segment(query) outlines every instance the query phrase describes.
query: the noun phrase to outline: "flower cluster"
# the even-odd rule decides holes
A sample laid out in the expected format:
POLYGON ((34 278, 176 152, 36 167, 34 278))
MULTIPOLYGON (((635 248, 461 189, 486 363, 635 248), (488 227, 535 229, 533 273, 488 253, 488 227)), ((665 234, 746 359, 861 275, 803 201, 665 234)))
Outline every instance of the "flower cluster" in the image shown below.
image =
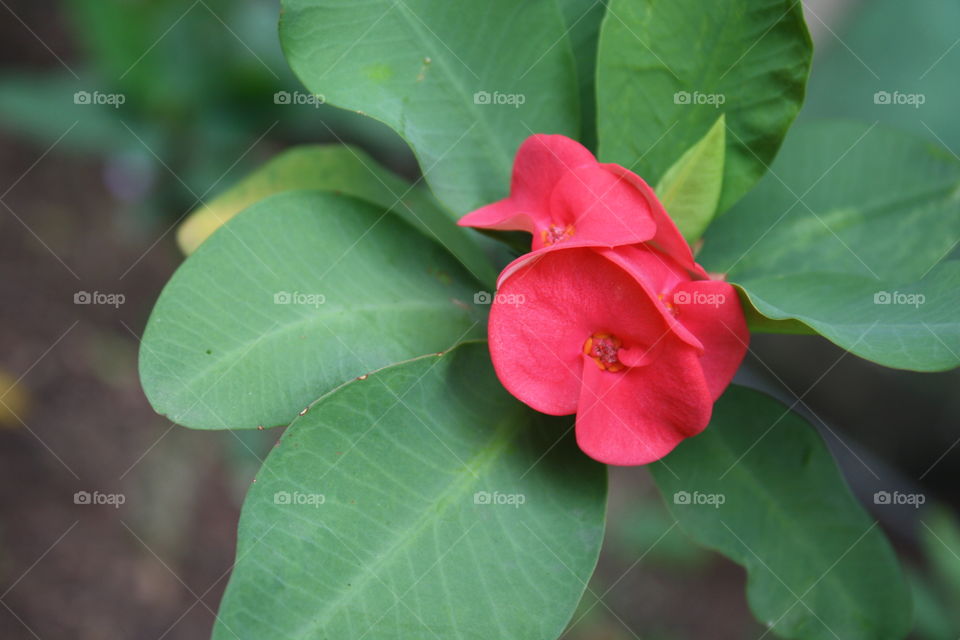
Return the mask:
POLYGON ((696 262, 688 245, 650 187, 641 178, 619 165, 599 163, 582 145, 561 135, 533 135, 521 145, 515 160, 509 197, 463 216, 460 225, 487 229, 520 230, 532 233, 532 250, 507 266, 498 279, 498 292, 525 301, 520 305, 492 304, 489 325, 490 353, 499 379, 514 396, 537 411, 554 415, 576 414, 576 437, 581 450, 600 462, 619 465, 645 464, 665 456, 683 439, 701 432, 708 423, 714 402, 728 385, 745 354, 749 335, 740 301, 731 285, 711 278, 696 262))

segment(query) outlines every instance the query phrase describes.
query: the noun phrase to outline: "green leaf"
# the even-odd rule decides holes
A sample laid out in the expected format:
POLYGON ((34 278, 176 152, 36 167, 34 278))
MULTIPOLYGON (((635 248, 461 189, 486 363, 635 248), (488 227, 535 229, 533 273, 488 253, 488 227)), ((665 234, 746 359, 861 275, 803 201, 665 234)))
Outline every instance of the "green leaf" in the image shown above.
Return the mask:
POLYGON ((651 466, 652 473, 682 529, 701 544, 724 554, 748 570, 747 596, 754 615, 781 637, 808 640, 891 640, 905 637, 911 626, 910 593, 890 545, 849 492, 821 438, 807 422, 776 401, 751 389, 732 387, 718 400, 708 430, 678 446, 664 461, 651 466))
MULTIPOLYGON (((143 150, 141 143, 121 124, 120 117, 129 122, 136 115, 107 104, 83 103, 84 91, 90 94, 90 86, 65 73, 38 74, 4 73, 0 75, 0 127, 19 136, 31 136, 44 146, 56 145, 57 150, 99 154, 143 150)), ((153 123, 134 122, 129 125, 141 134, 147 144, 161 153, 166 152, 165 141, 153 123)))
POLYGON ((803 17, 801 3, 796 0, 727 0, 721 3, 698 0, 612 0, 601 30, 597 73, 600 156, 605 162, 616 162, 634 170, 655 185, 677 158, 705 135, 721 113, 726 115, 728 135, 722 194, 718 208, 721 213, 743 196, 766 171, 801 105, 812 55, 812 46, 803 17))
POLYGON ((361 111, 389 125, 409 142, 418 158, 422 170, 438 199, 459 215, 507 195, 513 157, 520 143, 532 133, 560 133, 576 138, 579 126, 577 81, 564 20, 555 2, 516 2, 512 0, 492 0, 476 3, 456 3, 445 0, 377 0, 360 4, 344 0, 283 0, 280 33, 288 62, 310 91, 324 95, 330 104, 361 111))
POLYGON ((930 585, 925 582, 923 576, 916 572, 910 572, 908 577, 911 588, 914 605, 914 612, 915 624, 911 638, 918 640, 939 640, 945 638, 954 638, 958 637, 960 629, 956 627, 951 619, 950 610, 939 593, 930 585))
POLYGON ((710 271, 727 273, 727 279, 742 287, 760 313, 775 319, 797 319, 852 353, 887 366, 924 371, 950 369, 960 363, 960 261, 946 260, 960 236, 960 161, 938 147, 913 136, 865 124, 828 122, 797 125, 769 174, 738 206, 712 223, 698 260, 710 271))
POLYGON ((826 37, 815 61, 801 118, 842 118, 881 123, 928 137, 935 136, 942 145, 960 152, 960 123, 955 106, 960 103, 960 84, 956 80, 960 67, 960 49, 957 45, 956 25, 960 23, 960 2, 926 2, 914 5, 911 11, 905 11, 901 0, 872 0, 853 5, 840 21, 830 21, 836 33, 826 37), (920 34, 924 37, 892 40, 882 35, 893 32, 920 34))
POLYGON ((219 614, 213 638, 316 640, 323 638, 375 638, 379 640, 422 638, 467 639, 514 638, 552 640, 560 635, 574 611, 595 565, 603 535, 606 485, 605 468, 582 455, 560 421, 532 412, 506 394, 493 372, 485 344, 481 342, 388 368, 327 394, 291 425, 266 461, 246 499, 240 521, 237 562, 219 614))
POLYGON ((742 288, 735 285, 746 319, 749 331, 755 333, 789 334, 798 335, 814 335, 818 333, 808 326, 794 319, 777 320, 767 317, 759 312, 742 288))
POLYGON ((465 229, 458 226, 424 188, 414 187, 380 165, 360 149, 342 145, 309 145, 287 150, 190 215, 178 229, 177 240, 184 253, 189 254, 227 220, 249 206, 270 195, 284 191, 308 189, 329 190, 355 197, 391 210, 450 250, 480 281, 493 283, 496 275, 490 263, 465 229))
POLYGON ((395 362, 444 349, 471 336, 482 335, 483 306, 474 305, 474 282, 441 247, 378 207, 328 192, 285 192, 260 201, 226 224, 185 261, 164 289, 148 322, 140 352, 140 374, 144 390, 153 407, 176 423, 195 428, 248 428, 286 424, 315 397, 348 379, 395 362))
MULTIPOLYGON (((948 599, 956 602, 960 601, 960 524, 948 508, 942 505, 938 505, 933 509, 928 511, 925 518, 921 520, 922 528, 920 532, 922 544, 929 563, 943 588, 944 594, 948 599)), ((960 624, 960 612, 956 611, 957 623, 960 624)))
POLYGON ((581 134, 580 143, 595 152, 597 144, 596 101, 595 83, 597 52, 600 26, 606 10, 605 0, 558 0, 569 30, 568 34, 575 59, 577 78, 580 89, 581 134))
POLYGON ((721 114, 714 125, 701 140, 685 152, 666 172, 656 187, 656 194, 689 244, 693 245, 701 236, 715 215, 722 188, 725 150, 725 116, 721 114))

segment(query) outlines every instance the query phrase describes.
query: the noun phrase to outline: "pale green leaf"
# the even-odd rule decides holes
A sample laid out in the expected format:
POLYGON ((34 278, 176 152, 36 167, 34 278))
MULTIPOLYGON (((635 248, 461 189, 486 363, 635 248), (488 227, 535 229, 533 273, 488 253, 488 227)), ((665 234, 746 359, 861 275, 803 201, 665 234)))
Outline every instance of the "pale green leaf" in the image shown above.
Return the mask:
POLYGON ((262 200, 228 222, 197 249, 176 272, 158 299, 143 337, 140 355, 140 377, 146 394, 155 409, 176 423, 195 428, 249 428, 287 424, 314 398, 346 380, 411 357, 447 349, 462 340, 482 334, 486 306, 473 304, 478 285, 441 246, 431 241, 383 209, 349 197, 320 192, 288 191, 262 200))
POLYGON ((559 636, 573 613, 595 566, 604 530, 606 469, 580 453, 562 421, 536 414, 509 396, 494 375, 485 343, 462 346, 442 356, 430 356, 379 371, 324 396, 290 426, 264 464, 246 500, 240 522, 237 562, 214 629, 214 640, 426 639, 473 640, 506 639, 553 640, 559 636))
POLYGON ((226 221, 247 207, 272 194, 290 190, 328 190, 362 199, 390 210, 447 248, 482 282, 492 282, 496 275, 489 261, 464 228, 459 227, 423 187, 413 186, 381 166, 361 149, 343 145, 311 145, 292 148, 279 155, 191 214, 178 228, 177 241, 184 253, 189 254, 226 221))
POLYGON ((705 231, 716 213, 722 188, 725 148, 725 116, 721 115, 705 136, 689 149, 668 169, 656 187, 657 196, 689 244, 693 245, 705 231))

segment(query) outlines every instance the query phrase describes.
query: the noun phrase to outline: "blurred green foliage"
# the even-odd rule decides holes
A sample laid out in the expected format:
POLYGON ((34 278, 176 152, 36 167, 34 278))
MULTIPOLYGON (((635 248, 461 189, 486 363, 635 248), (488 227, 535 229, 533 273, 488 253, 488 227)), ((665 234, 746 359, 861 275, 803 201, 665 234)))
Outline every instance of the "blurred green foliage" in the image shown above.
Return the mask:
POLYGON ((960 22, 960 2, 928 0, 907 5, 898 0, 870 0, 861 2, 841 22, 841 26, 832 25, 821 40, 807 89, 807 96, 801 116, 808 119, 839 117, 882 123, 919 134, 947 147, 955 153, 960 152, 960 120, 956 116, 960 95, 957 72, 960 55, 957 27, 960 22), (886 104, 874 100, 877 92, 924 95, 924 102, 919 107, 906 104, 886 104))
POLYGON ((0 128, 59 150, 97 155, 106 161, 109 175, 105 181, 118 197, 136 204, 135 210, 174 219, 229 186, 233 180, 274 154, 278 147, 295 142, 343 140, 376 149, 376 157, 389 166, 410 169, 410 155, 402 141, 388 129, 371 119, 323 105, 276 103, 274 93, 304 91, 284 61, 277 36, 279 3, 274 0, 198 0, 192 4, 177 0, 67 0, 64 10, 69 34, 79 52, 79 59, 52 65, 47 72, 17 68, 0 73, 0 128), (77 104, 75 93, 122 95, 122 104, 77 104))

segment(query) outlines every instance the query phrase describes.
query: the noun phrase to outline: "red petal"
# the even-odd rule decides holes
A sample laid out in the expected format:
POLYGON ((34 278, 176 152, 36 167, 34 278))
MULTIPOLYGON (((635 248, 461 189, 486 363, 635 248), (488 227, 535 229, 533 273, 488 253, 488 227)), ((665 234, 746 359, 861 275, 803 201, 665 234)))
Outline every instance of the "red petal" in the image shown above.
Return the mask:
POLYGON ((737 294, 733 286, 725 282, 711 281, 696 281, 679 284, 673 296, 678 314, 676 319, 700 340, 704 348, 701 363, 713 400, 718 398, 729 384, 744 358, 749 342, 749 333, 745 317, 737 294))
POLYGON ((676 262, 667 256, 647 246, 627 246, 614 249, 601 249, 600 253, 632 274, 647 291, 651 298, 657 300, 657 307, 666 322, 680 338, 702 352, 703 346, 699 339, 677 320, 673 312, 674 307, 672 295, 678 284, 691 280, 689 274, 676 262))
POLYGON ((647 366, 631 368, 616 373, 600 370, 593 361, 584 358, 582 378, 583 382, 576 421, 576 434, 578 445, 589 456, 603 463, 615 465, 641 465, 660 459, 684 439, 702 431, 708 424, 712 409, 712 402, 696 350, 672 337, 671 342, 654 362, 647 366))
MULTIPOLYGON (((658 229, 651 215, 647 195, 635 185, 596 163, 577 168, 564 175, 553 190, 550 208, 553 224, 563 227, 569 224, 574 229, 573 240, 593 245, 610 247, 644 242, 653 238, 658 229)), ((543 246, 543 240, 535 235, 532 248, 537 249, 543 246)))
POLYGON ((674 259, 683 267, 698 277, 707 278, 706 274, 700 265, 696 264, 689 246, 649 185, 641 178, 632 172, 616 164, 604 164, 603 166, 634 184, 637 188, 645 194, 649 202, 650 214, 656 225, 656 234, 651 241, 656 247, 674 259))
POLYGON ((517 206, 512 198, 507 198, 480 208, 462 217, 458 222, 459 226, 500 230, 516 230, 534 233, 538 223, 531 213, 524 213, 522 209, 517 206))
POLYGON ((526 139, 519 148, 514 161, 510 194, 508 198, 481 208, 464 216, 458 223, 463 226, 509 230, 533 231, 533 224, 543 229, 551 224, 550 209, 550 196, 555 186, 566 173, 584 164, 597 164, 594 156, 583 146, 566 136, 537 134, 526 139))
POLYGON ((517 399, 542 412, 555 415, 574 413, 579 402, 583 344, 596 332, 613 333, 641 358, 643 351, 658 344, 666 336, 672 335, 650 296, 629 273, 589 248, 558 248, 541 254, 517 269, 502 284, 495 298, 489 321, 490 348, 494 366, 502 383, 517 399))
POLYGON ((596 164, 596 160, 590 151, 574 140, 562 135, 552 135, 539 134, 528 137, 520 146, 515 157, 511 188, 511 195, 535 198, 544 205, 548 203, 549 195, 553 188, 566 173, 582 165, 596 164))

